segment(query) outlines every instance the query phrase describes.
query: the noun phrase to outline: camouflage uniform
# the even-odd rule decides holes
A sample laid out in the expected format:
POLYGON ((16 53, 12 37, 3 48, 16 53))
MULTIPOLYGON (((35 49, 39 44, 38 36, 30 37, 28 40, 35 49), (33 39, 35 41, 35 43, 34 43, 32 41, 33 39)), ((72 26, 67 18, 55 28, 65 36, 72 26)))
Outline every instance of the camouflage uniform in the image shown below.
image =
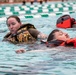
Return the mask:
POLYGON ((30 43, 34 43, 35 42, 37 38, 33 37, 29 32, 28 30, 31 29, 37 29, 33 26, 35 25, 27 24, 22 25, 19 29, 18 29, 16 34, 12 35, 13 34, 9 33, 4 37, 4 40, 9 41, 15 44, 20 43, 25 43, 23 42, 30 43))

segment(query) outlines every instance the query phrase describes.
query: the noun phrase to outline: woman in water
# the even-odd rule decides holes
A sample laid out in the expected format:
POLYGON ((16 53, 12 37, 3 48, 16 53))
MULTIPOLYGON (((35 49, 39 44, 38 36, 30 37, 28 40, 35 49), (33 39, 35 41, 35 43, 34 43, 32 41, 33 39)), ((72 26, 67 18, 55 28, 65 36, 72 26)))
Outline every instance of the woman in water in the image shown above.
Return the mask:
POLYGON ((35 43, 39 37, 41 40, 42 38, 46 38, 47 36, 39 31, 34 27, 35 26, 29 23, 25 24, 22 24, 19 17, 14 15, 13 15, 8 17, 6 22, 9 30, 10 32, 5 35, 4 40, 6 40, 15 44, 24 43, 35 43))

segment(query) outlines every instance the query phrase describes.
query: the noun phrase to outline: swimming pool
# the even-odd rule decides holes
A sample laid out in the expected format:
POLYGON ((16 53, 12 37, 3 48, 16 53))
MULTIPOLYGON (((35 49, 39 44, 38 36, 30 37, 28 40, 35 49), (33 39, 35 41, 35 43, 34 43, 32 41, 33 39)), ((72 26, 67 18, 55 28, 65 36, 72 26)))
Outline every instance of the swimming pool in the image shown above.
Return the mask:
MULTIPOLYGON (((76 49, 70 48, 60 47, 52 48, 48 48, 43 45, 41 45, 39 41, 35 44, 27 45, 28 44, 17 45, 11 44, 8 42, 3 42, 2 40, 4 36, 8 31, 5 20, 7 19, 5 17, 4 21, 0 21, 0 75, 76 75, 76 49), (16 50, 20 48, 25 48, 27 51, 26 53, 20 54, 16 54, 15 51, 16 50), (29 51, 27 50, 31 50, 29 51)), ((22 18, 21 16, 21 21, 24 23, 29 23, 27 22, 34 24, 37 29, 42 32, 48 35, 52 30, 56 28, 56 26, 55 26, 57 18, 61 16, 62 14, 54 16, 49 16, 45 18, 46 17, 34 18, 22 18)), ((70 29, 60 29, 70 34, 71 37, 75 37, 76 35, 76 30, 70 29)), ((72 15, 70 16, 76 19, 76 13, 69 14, 72 15)))

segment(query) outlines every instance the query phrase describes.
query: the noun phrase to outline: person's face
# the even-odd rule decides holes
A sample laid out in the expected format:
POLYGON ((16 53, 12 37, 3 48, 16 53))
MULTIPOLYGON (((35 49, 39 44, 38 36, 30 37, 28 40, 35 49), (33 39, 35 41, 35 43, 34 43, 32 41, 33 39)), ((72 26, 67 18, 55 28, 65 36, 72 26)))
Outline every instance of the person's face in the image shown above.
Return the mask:
POLYGON ((55 37, 53 37, 57 40, 61 40, 65 41, 70 39, 69 35, 68 34, 61 31, 56 32, 54 33, 55 37))
POLYGON ((10 17, 7 21, 8 29, 10 30, 11 34, 15 34, 20 27, 21 26, 21 22, 20 24, 16 19, 11 17, 11 19, 10 17))

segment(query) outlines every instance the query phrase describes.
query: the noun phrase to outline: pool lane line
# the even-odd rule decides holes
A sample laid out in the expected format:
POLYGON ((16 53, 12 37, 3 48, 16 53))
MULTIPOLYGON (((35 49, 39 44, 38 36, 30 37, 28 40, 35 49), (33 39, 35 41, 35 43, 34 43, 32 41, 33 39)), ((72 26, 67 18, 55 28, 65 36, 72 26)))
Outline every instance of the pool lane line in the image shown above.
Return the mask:
POLYGON ((31 16, 36 14, 41 14, 41 13, 56 13, 57 12, 58 13, 58 12, 65 12, 65 11, 68 11, 69 12, 69 11, 76 11, 76 7, 75 6, 76 6, 76 3, 55 3, 55 4, 47 5, 45 4, 45 5, 31 5, 31 6, 27 6, 28 7, 31 9, 25 8, 26 6, 22 6, 21 7, 20 6, 18 7, 18 6, 15 6, 14 8, 13 7, 5 7, 6 9, 4 9, 3 8, 1 9, 1 7, 0 7, 0 17, 4 17, 4 16, 10 16, 10 15, 23 15, 23 14, 26 15, 27 14, 27 15, 30 15, 31 14, 31 16), (71 4, 72 6, 70 6, 71 4), (35 6, 37 6, 36 8, 35 6), (64 6, 63 8, 62 6, 64 6), (43 6, 43 7, 42 7, 43 6), (23 8, 22 8, 23 7, 23 8), (38 8, 37 8, 38 7, 38 8), (35 8, 35 9, 34 9, 35 8))
POLYGON ((0 10, 0 17, 13 15, 32 15, 44 13, 49 13, 47 14, 52 13, 65 12, 73 12, 74 11, 75 13, 76 9, 75 7, 70 7, 68 8, 55 8, 53 9, 49 8, 51 9, 47 9, 39 10, 41 9, 37 10, 32 10, 24 11, 20 11, 14 12, 16 11, 11 12, 9 11, 1 12, 0 10))
MULTIPOLYGON (((47 17, 60 15, 69 14, 76 13, 75 11, 72 11, 68 12, 62 12, 50 13, 45 13, 32 15, 17 15, 21 18, 19 19, 26 19, 35 18, 39 18, 43 17, 46 18, 47 17)), ((6 21, 6 20, 8 16, 6 17, 4 17, 0 18, 0 23, 2 21, 6 21)))

